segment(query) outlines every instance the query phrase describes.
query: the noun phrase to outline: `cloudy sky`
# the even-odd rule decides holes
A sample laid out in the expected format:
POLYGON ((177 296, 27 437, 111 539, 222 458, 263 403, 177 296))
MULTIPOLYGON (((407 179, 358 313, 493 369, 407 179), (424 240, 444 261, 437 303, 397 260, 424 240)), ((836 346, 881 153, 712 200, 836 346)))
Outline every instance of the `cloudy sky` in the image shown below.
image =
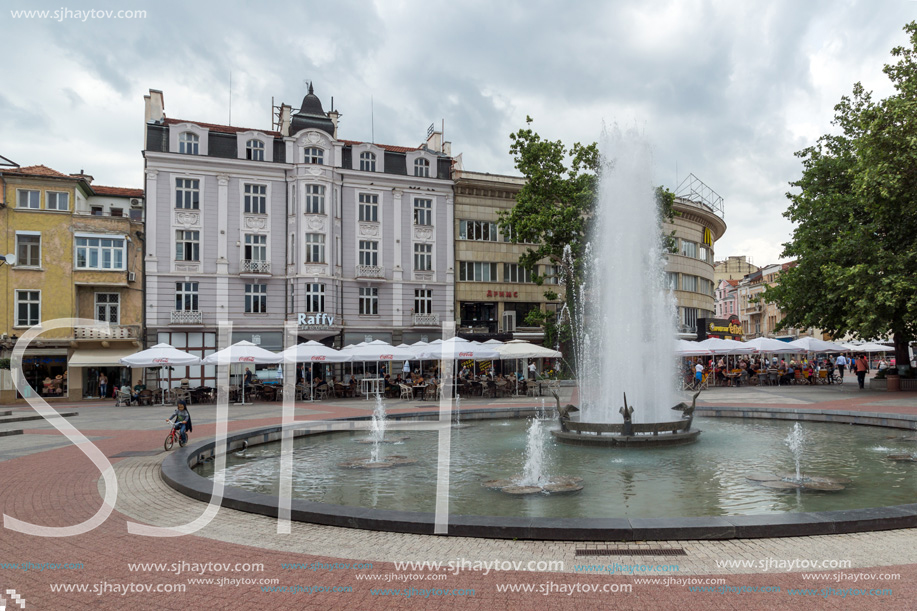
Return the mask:
POLYGON ((100 184, 142 187, 143 95, 151 88, 163 90, 167 116, 225 124, 229 119, 229 79, 232 72, 232 125, 270 129, 272 99, 298 107, 310 79, 327 110, 332 102, 343 115, 339 134, 342 138, 415 146, 424 139, 428 125, 445 121, 446 136, 469 170, 514 174, 507 135, 523 126, 529 114, 541 136, 571 143, 597 141, 604 125, 637 126, 654 146, 656 182, 673 189, 691 172, 724 197, 727 234, 717 243, 716 256, 747 255, 760 265, 776 261, 792 227, 783 217, 789 181, 798 178, 801 166, 793 154, 832 128, 833 105, 859 81, 881 98, 892 91, 881 70, 894 46, 907 43, 901 27, 917 17, 917 2, 902 0, 806 0, 751 2, 747 0, 527 1, 351 0, 282 3, 173 1, 110 3, 6 1, 0 15, 0 38, 5 42, 0 94, 0 153, 22 165, 43 164, 67 173, 84 169, 100 184), (146 11, 139 19, 81 18, 74 11, 114 9, 146 11), (19 9, 69 10, 62 19, 13 17, 19 9))

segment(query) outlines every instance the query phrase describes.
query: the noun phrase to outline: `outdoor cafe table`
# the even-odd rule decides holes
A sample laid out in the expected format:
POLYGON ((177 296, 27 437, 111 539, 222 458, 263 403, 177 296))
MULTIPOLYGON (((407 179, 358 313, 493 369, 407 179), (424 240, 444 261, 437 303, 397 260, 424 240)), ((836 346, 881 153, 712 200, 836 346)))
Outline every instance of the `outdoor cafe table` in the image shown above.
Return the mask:
POLYGON ((384 382, 384 378, 363 378, 361 381, 361 391, 366 401, 370 398, 370 394, 374 395, 378 393, 381 394, 384 382))
POLYGON ((420 391, 419 395, 420 400, 424 400, 425 396, 425 392, 428 385, 424 384, 422 385, 414 385, 411 387, 412 389, 414 399, 418 399, 418 390, 420 391))

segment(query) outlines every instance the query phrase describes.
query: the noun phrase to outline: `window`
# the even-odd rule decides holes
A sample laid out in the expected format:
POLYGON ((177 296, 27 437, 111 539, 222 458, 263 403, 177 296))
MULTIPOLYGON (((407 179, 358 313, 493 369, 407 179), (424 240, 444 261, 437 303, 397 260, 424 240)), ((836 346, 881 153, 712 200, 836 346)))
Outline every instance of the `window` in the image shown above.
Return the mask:
POLYGON ((414 306, 414 314, 432 314, 432 289, 415 289, 414 306))
POLYGON ((113 217, 122 217, 123 215, 123 209, 119 208, 111 208, 110 211, 110 215, 113 217))
POLYGON ((16 265, 19 267, 41 267, 41 235, 30 235, 16 234, 17 246, 17 260, 16 265))
POLYGON ((459 262, 459 281, 493 282, 497 282, 497 263, 475 262, 459 262))
POLYGON ((109 323, 116 324, 120 323, 120 295, 117 293, 95 293, 95 308, 96 320, 109 323))
POLYGON ((103 207, 99 206, 91 206, 91 215, 96 216, 103 216, 104 212, 103 207))
MULTIPOLYGON (((516 237, 515 235, 516 233, 512 226, 501 226, 501 230, 504 242, 513 242, 516 237)), ((518 243, 530 243, 519 240, 518 243)))
POLYGON ((199 179, 190 179, 176 178, 176 208, 183 209, 199 209, 199 179))
POLYGON ((123 270, 124 266, 126 241, 122 238, 76 237, 76 269, 123 270))
POLYGON ((325 263, 325 234, 317 233, 307 233, 305 236, 306 258, 306 263, 325 263))
POLYGON ((323 312, 325 308, 325 285, 316 283, 307 283, 305 286, 305 307, 307 312, 323 312))
POLYGON ((558 265, 544 265, 543 268, 544 284, 551 284, 555 285, 560 284, 562 275, 562 268, 558 265))
POLYGON ((200 231, 181 230, 176 230, 176 261, 200 261, 199 240, 200 231))
POLYGON ((414 176, 421 177, 429 177, 430 173, 429 160, 422 158, 417 158, 414 162, 414 176))
POLYGON ((359 315, 378 315, 378 289, 375 287, 361 287, 359 290, 359 315))
POLYGON ((46 209, 51 210, 65 211, 69 210, 69 193, 63 192, 46 192, 46 209))
POLYGON ((267 284, 245 284, 245 313, 267 313, 267 284))
POLYGON ((358 198, 359 202, 359 221, 378 222, 378 195, 376 194, 360 193, 358 198))
POLYGON ((698 278, 696 276, 683 274, 682 277, 682 290, 696 292, 698 287, 697 286, 697 282, 698 278))
POLYGON ((360 240, 359 243, 359 264, 367 266, 378 266, 378 241, 360 240))
POLYGON ((32 326, 40 324, 41 296, 41 291, 21 290, 16 290, 16 326, 32 326))
POLYGON ((695 258, 697 257, 697 244, 693 242, 682 240, 681 246, 682 244, 681 254, 688 257, 695 258))
POLYGON ((696 332, 698 315, 698 311, 697 308, 689 308, 682 308, 683 312, 683 326, 690 332, 696 332))
POLYGON ((710 280, 703 278, 698 277, 697 280, 698 287, 698 291, 704 294, 713 295, 713 284, 710 280))
POLYGON ((371 152, 360 152, 360 170, 363 171, 376 172, 376 155, 371 152))
POLYGON ((414 271, 432 271, 432 244, 424 243, 414 243, 414 271))
POLYGON ((497 241, 497 227, 496 223, 484 221, 460 221, 459 235, 459 239, 479 241, 497 241))
POLYGON ((296 245, 295 234, 291 233, 289 238, 288 259, 287 264, 295 264, 297 259, 296 252, 296 245))
POLYGON ((40 209, 40 192, 37 190, 18 190, 18 201, 17 208, 36 209, 40 209))
POLYGON ((267 236, 263 235, 249 234, 244 235, 244 259, 251 261, 267 261, 267 236))
POLYGON ((699 248, 699 253, 698 257, 702 260, 711 264, 712 260, 711 251, 707 246, 701 245, 699 248))
POLYGON ((244 212, 252 214, 266 214, 266 185, 244 184, 244 212))
POLYGON ((666 285, 669 290, 678 290, 678 274, 673 272, 666 272, 666 285))
POLYGON ((198 311, 198 282, 177 282, 176 286, 175 309, 181 311, 198 311))
POLYGON ((191 132, 185 132, 179 135, 179 152, 183 154, 199 155, 199 137, 195 134, 191 132))
POLYGON ((504 263, 504 282, 519 283, 528 283, 532 282, 531 271, 518 264, 504 263))
POLYGON ((325 200, 325 186, 310 184, 305 186, 305 208, 304 212, 308 214, 325 214, 324 206, 325 200))
POLYGON ((428 199, 414 199, 414 224, 427 226, 432 225, 432 200, 428 199))
POLYGON ((260 161, 264 161, 264 142, 253 139, 246 142, 246 158, 249 160, 260 161))
POLYGON ((304 163, 313 164, 323 164, 323 149, 315 147, 308 147, 304 149, 304 163))

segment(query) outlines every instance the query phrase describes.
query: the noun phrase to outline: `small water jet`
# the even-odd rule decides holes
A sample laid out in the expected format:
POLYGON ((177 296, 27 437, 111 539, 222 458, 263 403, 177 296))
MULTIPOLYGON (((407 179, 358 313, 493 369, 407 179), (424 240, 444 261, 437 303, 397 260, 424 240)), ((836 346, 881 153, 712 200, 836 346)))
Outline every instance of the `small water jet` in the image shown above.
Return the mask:
POLYGON ((845 489, 847 484, 853 483, 851 479, 844 477, 805 475, 801 469, 801 463, 807 440, 805 432, 797 421, 792 430, 783 441, 793 454, 795 466, 795 472, 765 473, 746 475, 746 480, 756 483, 763 487, 776 490, 829 491, 840 491, 845 489))
POLYGON ((581 477, 550 476, 545 473, 546 445, 546 438, 542 421, 538 418, 532 418, 528 428, 523 473, 515 478, 484 481, 483 486, 501 491, 508 494, 523 495, 541 493, 546 494, 576 492, 583 489, 581 477))
POLYGON ((369 438, 358 440, 356 443, 373 444, 370 458, 356 459, 339 463, 340 467, 355 469, 381 469, 415 464, 416 460, 411 459, 407 456, 395 455, 382 458, 381 453, 381 446, 385 443, 393 444, 402 442, 408 437, 401 437, 385 439, 386 423, 387 414, 382 396, 376 392, 375 404, 371 422, 369 438))
POLYGON ((454 416, 453 420, 452 429, 462 429, 469 428, 473 425, 467 424, 461 424, 461 414, 460 410, 461 404, 461 397, 457 393, 455 400, 454 416))

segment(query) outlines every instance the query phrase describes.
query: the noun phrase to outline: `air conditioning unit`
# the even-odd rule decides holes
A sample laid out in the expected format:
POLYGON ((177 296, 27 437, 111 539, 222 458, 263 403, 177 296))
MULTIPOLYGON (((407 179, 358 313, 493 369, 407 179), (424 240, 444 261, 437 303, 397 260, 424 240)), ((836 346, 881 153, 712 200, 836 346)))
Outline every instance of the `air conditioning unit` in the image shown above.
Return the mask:
POLYGON ((503 333, 509 333, 514 332, 516 328, 516 312, 514 311, 503 312, 503 319, 502 317, 503 327, 503 333))
POLYGON ((131 207, 141 207, 141 200, 137 198, 132 198, 131 200, 130 198, 130 203, 131 207))
POLYGON ((136 272, 128 272, 128 282, 135 282, 136 280, 136 272))

